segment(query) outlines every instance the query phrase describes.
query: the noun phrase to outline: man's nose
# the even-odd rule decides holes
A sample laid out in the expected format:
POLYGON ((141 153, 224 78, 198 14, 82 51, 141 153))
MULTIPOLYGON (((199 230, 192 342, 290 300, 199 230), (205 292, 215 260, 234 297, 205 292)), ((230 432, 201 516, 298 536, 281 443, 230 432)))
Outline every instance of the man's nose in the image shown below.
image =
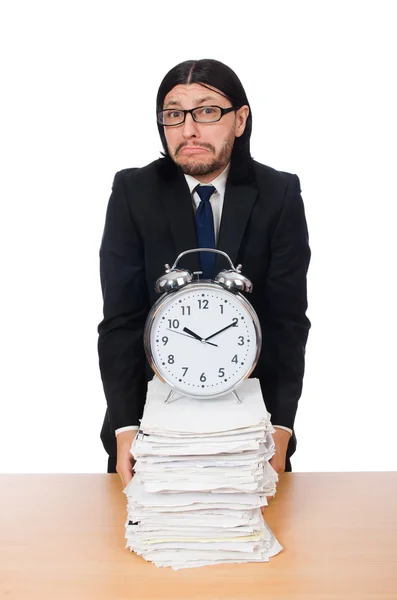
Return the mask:
POLYGON ((186 116, 183 126, 182 133, 184 137, 198 136, 198 130, 196 122, 195 122, 191 113, 187 113, 186 116))

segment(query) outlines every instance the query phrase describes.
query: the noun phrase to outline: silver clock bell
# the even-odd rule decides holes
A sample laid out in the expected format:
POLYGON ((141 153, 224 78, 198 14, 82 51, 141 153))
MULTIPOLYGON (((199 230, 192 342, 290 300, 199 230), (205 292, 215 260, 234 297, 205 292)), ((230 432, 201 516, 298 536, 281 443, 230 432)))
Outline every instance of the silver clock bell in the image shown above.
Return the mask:
POLYGON ((179 289, 193 280, 193 274, 189 270, 181 269, 175 269, 174 266, 171 269, 168 264, 165 264, 165 274, 159 277, 156 282, 155 287, 155 291, 159 293, 168 293, 179 289))
POLYGON ((176 291, 193 281, 194 275, 200 275, 201 271, 193 273, 186 269, 180 269, 176 268, 179 261, 184 255, 195 252, 211 252, 220 254, 228 260, 231 268, 227 270, 220 271, 213 281, 233 293, 242 292, 251 293, 253 288, 252 282, 246 277, 241 272, 242 265, 234 266, 229 256, 224 252, 216 249, 206 248, 198 248, 185 251, 179 254, 171 268, 165 263, 165 274, 158 278, 155 285, 155 291, 159 293, 167 293, 176 291))

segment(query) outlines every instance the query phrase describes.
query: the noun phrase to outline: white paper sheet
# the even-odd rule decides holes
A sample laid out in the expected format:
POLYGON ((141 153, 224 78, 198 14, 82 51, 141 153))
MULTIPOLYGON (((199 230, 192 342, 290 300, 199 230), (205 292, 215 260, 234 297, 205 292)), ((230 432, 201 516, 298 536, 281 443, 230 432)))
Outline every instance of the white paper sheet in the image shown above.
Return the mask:
POLYGON ((239 388, 239 395, 244 400, 240 405, 232 394, 218 399, 196 399, 181 397, 170 403, 165 403, 170 388, 155 377, 150 383, 140 430, 130 450, 136 460, 135 475, 123 491, 127 497, 126 546, 158 566, 170 566, 175 569, 225 562, 267 561, 283 549, 264 521, 260 507, 267 505, 266 497, 275 494, 278 477, 269 462, 274 453, 273 428, 262 397, 258 379, 248 379, 239 388))

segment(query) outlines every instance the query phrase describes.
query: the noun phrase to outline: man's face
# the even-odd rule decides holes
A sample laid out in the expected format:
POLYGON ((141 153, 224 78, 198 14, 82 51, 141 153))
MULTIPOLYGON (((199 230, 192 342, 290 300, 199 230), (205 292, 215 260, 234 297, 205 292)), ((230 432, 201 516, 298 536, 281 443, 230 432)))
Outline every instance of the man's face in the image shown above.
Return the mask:
MULTIPOLYGON (((198 123, 194 121, 191 114, 187 114, 185 122, 176 126, 163 127, 170 156, 175 163, 182 168, 183 172, 192 176, 215 177, 222 172, 230 160, 232 150, 235 139, 243 134, 250 109, 245 105, 237 111, 226 114, 218 122, 210 123, 198 123)), ((163 109, 190 109, 199 106, 206 106, 215 105, 225 108, 232 107, 231 102, 214 89, 212 90, 195 83, 196 84, 177 85, 166 95, 163 105, 163 109)))

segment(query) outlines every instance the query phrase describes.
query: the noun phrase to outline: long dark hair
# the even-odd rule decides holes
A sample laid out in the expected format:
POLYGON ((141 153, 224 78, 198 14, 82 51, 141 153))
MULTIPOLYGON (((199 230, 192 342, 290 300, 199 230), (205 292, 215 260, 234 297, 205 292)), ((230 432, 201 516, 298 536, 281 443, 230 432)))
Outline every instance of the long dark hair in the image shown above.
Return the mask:
MULTIPOLYGON (((252 159, 250 151, 250 140, 252 129, 252 112, 244 89, 239 78, 231 68, 219 61, 212 59, 204 59, 200 60, 189 60, 178 64, 167 73, 162 81, 158 90, 156 102, 156 113, 163 109, 164 98, 177 84, 189 84, 196 83, 206 87, 210 86, 221 92, 234 106, 239 107, 246 105, 250 108, 244 132, 240 137, 235 139, 231 156, 231 166, 229 177, 234 182, 252 178, 253 174, 252 165, 252 159)), ((160 153, 163 157, 162 162, 163 172, 169 175, 175 174, 177 168, 169 153, 163 126, 158 123, 157 124, 164 151, 160 153)))

